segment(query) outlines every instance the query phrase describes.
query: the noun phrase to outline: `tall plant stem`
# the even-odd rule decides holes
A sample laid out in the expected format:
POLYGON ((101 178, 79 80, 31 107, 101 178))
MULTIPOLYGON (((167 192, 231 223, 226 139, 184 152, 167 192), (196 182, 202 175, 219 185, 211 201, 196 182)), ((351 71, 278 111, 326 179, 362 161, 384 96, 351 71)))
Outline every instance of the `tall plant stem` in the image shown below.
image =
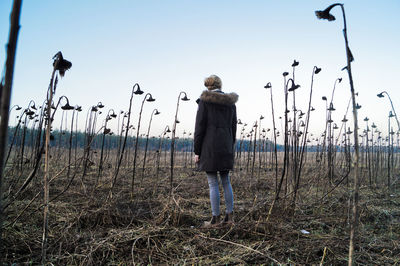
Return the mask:
POLYGON ((181 91, 178 96, 177 104, 176 109, 175 118, 174 116, 174 121, 172 129, 171 143, 171 147, 170 152, 171 152, 170 157, 170 192, 172 193, 173 184, 174 172, 174 161, 175 141, 175 137, 176 131, 177 119, 181 94, 183 94, 185 95, 183 99, 182 97, 182 100, 189 100, 185 92, 181 91))
POLYGON ((174 160, 175 142, 176 124, 179 106, 180 95, 179 93, 177 104, 172 131, 171 141, 170 158, 170 192, 172 193, 173 184, 174 170, 174 160))
POLYGON ((13 146, 16 140, 16 137, 18 133, 21 123, 22 116, 25 114, 25 111, 23 111, 20 116, 20 119, 19 119, 17 124, 14 129, 14 132, 7 155, 5 158, 4 166, 5 165, 6 165, 10 156, 13 146))
POLYGON ((390 164, 392 154, 391 151, 391 127, 390 123, 391 115, 391 111, 390 114, 388 118, 388 138, 387 153, 388 157, 387 158, 387 186, 388 192, 390 189, 391 171, 391 162, 390 164))
POLYGON ((285 112, 284 110, 285 118, 285 124, 284 129, 285 129, 283 133, 285 134, 284 139, 284 157, 283 168, 280 181, 278 187, 277 191, 276 191, 274 199, 269 209, 267 216, 266 221, 268 221, 276 202, 277 200, 278 202, 280 192, 286 172, 287 163, 288 157, 288 133, 287 135, 288 129, 287 103, 288 99, 288 93, 286 81, 286 78, 284 78, 284 84, 285 104, 285 112))
POLYGON ((148 96, 152 97, 150 93, 147 93, 144 97, 142 102, 140 111, 139 116, 137 128, 136 130, 137 130, 135 145, 134 153, 133 172, 132 180, 131 185, 131 197, 133 197, 134 189, 134 183, 136 171, 137 150, 138 146, 139 138, 139 133, 140 129, 141 119, 144 103, 146 101, 147 97, 148 96))
POLYGON ((253 180, 254 176, 254 168, 256 159, 256 155, 257 139, 257 127, 258 129, 257 120, 254 125, 254 141, 253 154, 252 158, 253 157, 251 173, 251 177, 253 180))
POLYGON ((98 172, 96 183, 97 186, 100 177, 102 173, 103 167, 103 163, 104 147, 106 134, 107 122, 107 117, 106 119, 103 132, 102 135, 101 150, 100 154, 100 158, 98 172))
POLYGON ((51 108, 56 87, 57 83, 57 76, 55 77, 56 70, 59 63, 59 56, 56 59, 51 77, 49 86, 47 94, 47 100, 46 115, 47 121, 46 121, 45 144, 45 157, 44 180, 44 208, 43 215, 44 213, 43 222, 42 249, 42 264, 46 263, 47 242, 48 232, 48 227, 49 205, 49 186, 48 182, 49 178, 49 162, 50 156, 49 152, 50 144, 50 133, 52 121, 52 116, 51 112, 52 108, 51 108))
POLYGON ((75 110, 73 110, 71 122, 71 126, 69 139, 68 150, 68 163, 67 174, 67 178, 69 178, 70 172, 71 161, 72 145, 73 131, 75 110))
POLYGON ((313 87, 313 80, 316 67, 314 67, 313 70, 311 82, 310 93, 309 100, 309 104, 308 108, 307 113, 305 128, 303 137, 303 141, 300 154, 300 158, 299 167, 297 175, 296 190, 296 192, 299 186, 302 168, 303 165, 304 153, 306 151, 307 139, 309 123, 310 117, 312 97, 313 87))
POLYGON ((382 94, 385 93, 387 95, 391 105, 392 109, 393 112, 397 123, 398 129, 400 132, 400 123, 397 116, 396 112, 394 108, 393 103, 391 99, 389 94, 385 91, 383 91, 382 94))
POLYGON ((354 249, 356 233, 356 230, 358 222, 358 210, 359 188, 359 152, 358 129, 358 117, 356 105, 355 93, 353 79, 351 69, 351 55, 350 49, 348 45, 347 30, 345 12, 343 4, 340 5, 342 11, 344 24, 343 34, 344 34, 346 52, 347 60, 347 71, 348 73, 351 92, 353 109, 354 134, 355 156, 354 168, 353 189, 353 194, 352 219, 350 232, 349 253, 349 265, 355 264, 354 257, 354 249))
MULTIPOLYGON (((123 157, 126 145, 128 134, 130 122, 131 113, 133 98, 135 92, 134 91, 135 87, 137 86, 139 91, 140 91, 140 87, 138 83, 136 83, 133 87, 130 99, 129 108, 127 115, 128 116, 124 139, 121 149, 119 151, 119 157, 117 163, 116 168, 112 181, 109 197, 112 197, 112 191, 114 187, 116 182, 123 157)), ((121 136, 122 134, 122 128, 121 130, 121 136)))
POLYGON ((366 127, 366 155, 368 171, 369 185, 371 188, 372 186, 372 180, 371 163, 371 158, 369 146, 369 138, 368 134, 369 130, 368 122, 367 120, 366 127))
POLYGON ((160 136, 158 151, 159 151, 157 155, 156 162, 157 166, 156 173, 156 183, 158 183, 158 179, 160 167, 160 162, 162 154, 162 149, 163 141, 164 137, 167 132, 167 128, 169 131, 169 127, 167 125, 163 132, 160 136))
POLYGON ((151 115, 146 136, 145 150, 143 162, 142 173, 142 181, 145 173, 146 159, 146 158, 148 146, 150 130, 153 117, 154 114, 159 114, 158 110, 156 109, 154 109, 151 115))
POLYGON ((2 201, 3 197, 3 190, 2 192, 3 184, 4 159, 7 142, 8 125, 9 117, 10 102, 14 69, 15 58, 18 36, 20 26, 19 23, 22 1, 23 0, 14 0, 10 21, 10 30, 8 43, 7 48, 6 70, 5 73, 4 85, 2 80, 0 84, 1 89, 0 122, 0 264, 2 264, 3 256, 1 255, 3 250, 2 243, 3 243, 2 239, 3 211, 2 201))
POLYGON ((278 185, 278 167, 277 148, 276 131, 275 118, 273 100, 272 87, 271 85, 270 92, 271 107, 272 115, 273 126, 274 144, 274 150, 275 168, 275 193, 277 193, 278 185))

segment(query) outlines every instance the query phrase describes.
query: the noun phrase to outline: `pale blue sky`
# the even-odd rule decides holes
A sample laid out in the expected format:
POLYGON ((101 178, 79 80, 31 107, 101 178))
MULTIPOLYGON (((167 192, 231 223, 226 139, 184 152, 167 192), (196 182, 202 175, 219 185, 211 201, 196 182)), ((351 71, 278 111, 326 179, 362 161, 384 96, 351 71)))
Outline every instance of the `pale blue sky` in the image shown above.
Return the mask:
MULTIPOLYGON (((144 104, 142 132, 146 130, 152 109, 158 108, 162 115, 153 118, 152 135, 159 135, 166 125, 171 125, 174 118, 177 96, 181 90, 186 91, 191 101, 180 104, 178 133, 193 132, 195 115, 197 107, 195 102, 204 88, 203 79, 211 74, 218 74, 222 79, 225 92, 234 91, 239 94, 238 117, 250 125, 262 115, 266 117, 261 127, 272 128, 269 92, 262 88, 268 82, 272 82, 277 120, 283 113, 283 83, 282 72, 292 70, 291 65, 294 59, 301 61, 296 70, 296 82, 302 86, 296 93, 298 108, 303 110, 307 108, 312 69, 315 64, 323 69, 315 78, 313 104, 316 109, 311 118, 311 132, 320 134, 323 130, 325 117, 325 103, 320 98, 325 95, 330 97, 334 82, 339 77, 343 77, 343 82, 337 86, 334 101, 336 111, 332 117, 340 125, 350 95, 347 73, 340 70, 346 63, 344 46, 342 17, 339 7, 332 11, 338 20, 331 22, 318 20, 314 14, 315 10, 323 9, 333 2, 317 0, 301 1, 235 1, 127 1, 76 1, 27 0, 23 2, 12 99, 12 103, 26 106, 31 99, 41 104, 44 100, 52 68, 52 56, 58 51, 62 51, 65 58, 72 62, 72 68, 59 83, 56 96, 66 95, 73 104, 82 105, 84 110, 80 116, 82 122, 88 108, 100 101, 106 105, 105 109, 127 110, 132 87, 137 81, 144 91, 152 93, 157 102, 144 104)), ((355 58, 353 69, 355 88, 359 93, 358 102, 362 107, 359 112, 360 127, 364 126, 362 120, 366 115, 383 131, 387 130, 387 115, 390 109, 389 100, 376 98, 376 94, 382 90, 388 91, 400 115, 400 90, 398 81, 400 53, 398 46, 400 42, 400 0, 375 1, 345 0, 344 4, 347 18, 349 43, 355 58)), ((0 51, 0 61, 5 62, 5 47, 8 37, 11 0, 1 0, 0 5, 0 41, 3 45, 0 51)), ((133 108, 133 122, 135 127, 142 96, 135 96, 133 108)))

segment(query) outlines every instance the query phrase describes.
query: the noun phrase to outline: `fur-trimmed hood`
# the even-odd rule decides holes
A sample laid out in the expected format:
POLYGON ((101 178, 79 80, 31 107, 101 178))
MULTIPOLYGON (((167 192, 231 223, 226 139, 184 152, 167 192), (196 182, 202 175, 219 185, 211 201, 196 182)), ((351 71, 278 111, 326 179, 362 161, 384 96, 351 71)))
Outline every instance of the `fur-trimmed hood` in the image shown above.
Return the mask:
POLYGON ((199 99, 205 102, 209 102, 218 104, 227 105, 234 105, 238 100, 238 94, 231 92, 233 93, 224 93, 220 91, 212 91, 206 90, 204 91, 203 91, 199 99))

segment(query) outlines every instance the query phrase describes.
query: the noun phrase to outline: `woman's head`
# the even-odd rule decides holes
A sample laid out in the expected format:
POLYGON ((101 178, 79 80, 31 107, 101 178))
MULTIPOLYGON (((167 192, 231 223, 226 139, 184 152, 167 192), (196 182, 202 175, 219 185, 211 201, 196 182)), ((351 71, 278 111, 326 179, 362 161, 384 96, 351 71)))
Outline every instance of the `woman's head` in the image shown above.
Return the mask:
POLYGON ((218 76, 214 75, 212 75, 208 77, 204 80, 204 85, 209 89, 207 90, 221 89, 222 85, 222 81, 221 80, 218 76))

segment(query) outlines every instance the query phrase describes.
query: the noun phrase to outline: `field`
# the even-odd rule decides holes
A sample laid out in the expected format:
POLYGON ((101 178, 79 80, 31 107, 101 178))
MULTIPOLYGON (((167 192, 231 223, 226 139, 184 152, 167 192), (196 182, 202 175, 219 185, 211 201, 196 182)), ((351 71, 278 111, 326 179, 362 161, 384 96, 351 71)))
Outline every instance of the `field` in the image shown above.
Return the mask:
MULTIPOLYGON (((93 164, 84 179, 76 177, 68 190, 64 191, 70 181, 65 177, 66 168, 52 169, 50 188, 50 199, 59 194, 49 205, 48 262, 55 265, 186 264, 319 264, 346 264, 348 257, 349 227, 349 192, 346 186, 339 186, 321 201, 322 196, 335 187, 327 182, 315 182, 319 177, 326 178, 323 168, 310 164, 305 170, 296 209, 290 208, 290 194, 281 196, 267 221, 268 212, 274 197, 274 172, 267 168, 261 168, 260 174, 253 177, 245 169, 232 171, 231 176, 235 199, 235 224, 214 229, 203 229, 202 222, 210 218, 210 211, 207 182, 204 174, 189 167, 184 168, 183 155, 178 157, 172 195, 170 191, 169 169, 162 167, 159 181, 155 179, 154 168, 148 167, 143 177, 137 177, 133 194, 131 188, 132 170, 121 171, 121 176, 109 198, 111 169, 106 170, 99 182, 95 184, 97 169, 93 164)), ((356 262, 360 264, 394 265, 400 262, 400 200, 398 177, 393 184, 393 192, 387 193, 387 188, 360 186, 360 209, 358 235, 356 242, 356 262)), ((41 179, 37 177, 20 196, 7 208, 4 232, 5 263, 18 263, 36 264, 41 262, 41 253, 43 214, 42 188, 41 179)))
POLYGON ((376 87, 390 87, 396 83, 387 78, 397 74, 396 49, 389 49, 388 42, 397 43, 392 32, 386 32, 390 41, 384 41, 382 33, 393 24, 387 13, 397 18, 396 7, 382 9, 385 16, 374 21, 387 23, 380 26, 371 23, 368 16, 355 16, 372 10, 353 3, 356 31, 354 44, 359 43, 360 58, 354 87, 352 65, 355 60, 349 45, 344 4, 335 3, 322 10, 314 10, 310 3, 291 1, 266 2, 262 9, 253 3, 200 5, 189 9, 180 3, 152 6, 137 1, 112 3, 118 12, 103 4, 103 13, 96 13, 94 4, 64 5, 50 8, 50 2, 28 6, 30 12, 47 16, 27 16, 27 24, 35 24, 26 45, 21 45, 23 63, 16 64, 17 47, 22 0, 14 0, 10 17, 10 29, 0 87, 0 265, 248 265, 400 265, 400 123, 388 91, 375 92, 376 87), (203 158, 214 151, 227 161, 235 159, 234 169, 230 172, 234 195, 234 224, 203 227, 211 217, 208 183, 204 172, 200 172, 194 162, 194 141, 203 158), (333 9, 342 11, 345 55, 341 60, 326 26, 315 26, 317 19, 334 22, 333 9), (213 74, 204 80, 205 92, 199 90, 200 73, 211 71, 209 65, 222 74, 227 83, 213 74), (363 50, 374 29, 379 38, 374 38, 374 50, 363 50), (12 104, 14 65, 18 92, 15 101, 22 105, 12 104), (203 18, 209 11, 217 19, 206 27, 203 18), (225 94, 223 84, 238 89, 237 93, 225 94), (388 99, 387 108, 378 105, 376 97, 388 99), (39 91, 47 81, 50 75, 47 91, 39 91), (380 56, 383 50, 391 51, 391 56, 380 56), (150 114, 150 103, 157 102, 150 114), (293 52, 301 54, 292 60, 293 52), (286 65, 288 55, 293 63, 286 65), (156 126, 151 129, 154 116, 156 126), (222 121, 211 121, 218 116, 222 121))

